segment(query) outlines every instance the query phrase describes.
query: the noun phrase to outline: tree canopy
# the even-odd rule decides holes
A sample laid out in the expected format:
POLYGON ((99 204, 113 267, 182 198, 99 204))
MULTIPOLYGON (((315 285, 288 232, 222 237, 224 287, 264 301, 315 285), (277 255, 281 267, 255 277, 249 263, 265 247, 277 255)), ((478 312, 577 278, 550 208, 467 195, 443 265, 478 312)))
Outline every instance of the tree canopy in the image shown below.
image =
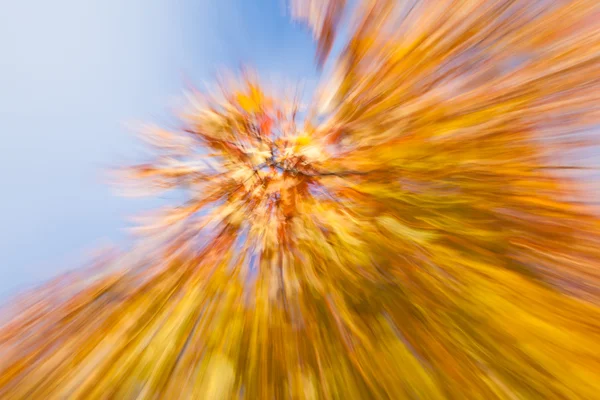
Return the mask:
POLYGON ((600 393, 600 219, 586 195, 589 181, 565 172, 581 169, 569 153, 596 145, 600 94, 600 4, 597 0, 557 1, 507 0, 363 0, 352 8, 342 0, 297 0, 292 6, 292 15, 311 29, 317 44, 316 63, 323 68, 323 83, 307 105, 291 90, 269 90, 258 74, 246 70, 237 78, 221 79, 214 90, 190 90, 179 130, 145 126, 140 135, 154 151, 154 159, 121 171, 130 192, 145 194, 178 189, 185 201, 141 219, 139 247, 106 257, 95 267, 68 274, 10 303, 0 333, 0 398, 12 399, 95 398, 396 399, 593 399, 600 393), (333 51, 336 38, 342 50, 333 51))

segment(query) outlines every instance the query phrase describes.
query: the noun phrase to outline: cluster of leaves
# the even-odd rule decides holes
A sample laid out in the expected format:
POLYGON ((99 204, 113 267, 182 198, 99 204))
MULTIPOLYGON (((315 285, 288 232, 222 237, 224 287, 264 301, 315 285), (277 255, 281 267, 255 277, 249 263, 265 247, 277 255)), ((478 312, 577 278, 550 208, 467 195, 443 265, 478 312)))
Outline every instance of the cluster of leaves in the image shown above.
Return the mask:
POLYGON ((581 199, 587 183, 564 176, 566 150, 588 147, 583 132, 600 121, 600 4, 595 0, 559 1, 509 0, 466 1, 446 0, 365 0, 357 6, 347 43, 336 60, 329 55, 347 4, 343 0, 296 1, 293 14, 314 30, 320 65, 330 60, 333 72, 307 110, 290 94, 264 91, 257 78, 247 72, 241 81, 221 83, 218 94, 192 93, 182 130, 147 129, 142 137, 156 150, 156 159, 126 171, 142 190, 182 190, 186 203, 158 212, 139 229, 144 236, 139 248, 105 261, 96 269, 68 276, 27 296, 0 330, 0 397, 8 399, 61 398, 177 398, 438 399, 596 398, 600 389, 600 220, 581 199))

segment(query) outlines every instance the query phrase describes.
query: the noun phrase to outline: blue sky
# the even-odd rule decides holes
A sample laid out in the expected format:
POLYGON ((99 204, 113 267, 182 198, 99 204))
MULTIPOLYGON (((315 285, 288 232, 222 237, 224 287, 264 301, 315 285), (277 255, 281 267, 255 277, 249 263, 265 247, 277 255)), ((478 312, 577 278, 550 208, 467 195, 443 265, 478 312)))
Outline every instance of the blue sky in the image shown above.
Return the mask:
POLYGON ((157 122, 170 120, 169 108, 181 94, 186 78, 197 84, 210 80, 221 67, 233 68, 246 64, 268 74, 292 79, 305 78, 314 81, 313 46, 309 33, 288 21, 283 0, 61 0, 47 1, 21 0, 4 4, 0 19, 0 155, 2 189, 0 199, 0 297, 83 264, 88 251, 108 242, 126 246, 129 240, 125 231, 128 216, 158 205, 160 200, 135 200, 116 197, 102 179, 103 171, 136 159, 140 153, 140 145, 125 127, 126 122, 142 120, 157 122))

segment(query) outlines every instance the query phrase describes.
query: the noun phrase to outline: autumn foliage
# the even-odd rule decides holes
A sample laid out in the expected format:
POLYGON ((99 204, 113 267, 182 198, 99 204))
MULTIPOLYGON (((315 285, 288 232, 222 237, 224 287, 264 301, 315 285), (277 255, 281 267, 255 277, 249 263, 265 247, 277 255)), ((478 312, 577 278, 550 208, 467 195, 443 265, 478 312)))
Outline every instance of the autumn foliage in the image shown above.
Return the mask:
POLYGON ((130 251, 105 257, 97 266, 67 275, 9 303, 0 333, 0 399, 127 399, 131 398, 200 399, 600 399, 600 219, 587 192, 590 181, 578 177, 577 151, 598 144, 594 129, 600 121, 600 3, 596 0, 477 0, 364 0, 352 9, 342 0, 297 0, 292 6, 293 16, 312 30, 317 43, 317 64, 324 67, 323 83, 307 106, 293 91, 268 90, 256 75, 246 70, 239 79, 221 79, 215 90, 189 93, 189 108, 181 112, 181 129, 145 128, 141 135, 157 157, 123 172, 128 192, 150 194, 171 190, 181 191, 186 201, 141 219, 139 245, 130 251), (333 51, 336 35, 342 50, 333 51), (343 25, 350 34, 338 34, 343 25))

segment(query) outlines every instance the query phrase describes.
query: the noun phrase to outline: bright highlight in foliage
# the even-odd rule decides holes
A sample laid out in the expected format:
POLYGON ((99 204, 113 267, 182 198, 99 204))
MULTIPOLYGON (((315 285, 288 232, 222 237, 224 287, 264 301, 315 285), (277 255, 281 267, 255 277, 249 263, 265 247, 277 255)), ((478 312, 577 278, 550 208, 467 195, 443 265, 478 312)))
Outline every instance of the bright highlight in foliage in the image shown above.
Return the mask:
POLYGON ((595 146, 600 113, 600 4, 597 0, 361 1, 347 21, 345 0, 298 1, 293 6, 293 15, 314 30, 319 64, 333 67, 308 109, 292 93, 268 91, 248 72, 240 80, 222 82, 215 94, 191 92, 180 131, 149 127, 141 135, 155 151, 156 159, 124 171, 134 192, 182 191, 186 202, 142 219, 139 247, 105 259, 95 268, 70 274, 11 303, 0 331, 0 399, 127 399, 131 398, 268 399, 591 399, 600 397, 600 220, 585 192, 592 182, 564 173, 582 168, 568 152, 595 146), (330 58, 338 26, 351 26, 349 38, 338 59, 330 58))

